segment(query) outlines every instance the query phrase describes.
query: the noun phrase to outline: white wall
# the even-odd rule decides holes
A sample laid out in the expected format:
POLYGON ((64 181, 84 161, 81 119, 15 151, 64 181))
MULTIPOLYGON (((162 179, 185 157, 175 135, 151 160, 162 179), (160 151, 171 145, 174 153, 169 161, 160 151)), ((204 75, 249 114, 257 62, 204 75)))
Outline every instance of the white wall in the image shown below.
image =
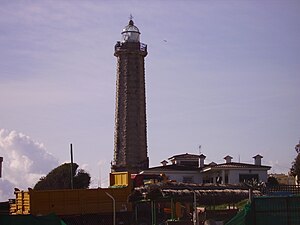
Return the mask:
MULTIPOLYGON (((189 176, 193 177, 193 179, 194 183, 199 184, 203 183, 203 176, 205 176, 216 177, 218 173, 221 177, 222 175, 222 171, 210 171, 206 173, 201 173, 198 171, 179 171, 171 170, 157 171, 151 170, 149 171, 144 171, 145 174, 160 174, 164 173, 170 180, 175 180, 178 182, 183 182, 183 177, 185 176, 189 176)), ((259 178, 259 181, 267 182, 268 175, 267 174, 267 170, 248 168, 249 169, 239 169, 225 170, 228 175, 228 183, 231 184, 238 184, 239 182, 239 175, 242 174, 258 174, 259 178)), ((213 180, 216 181, 216 179, 213 180)))
POLYGON ((175 180, 178 182, 183 182, 183 177, 185 176, 189 176, 193 177, 194 184, 195 183, 202 183, 202 173, 201 175, 199 171, 177 171, 173 170, 167 171, 169 170, 159 171, 150 170, 148 171, 144 171, 145 174, 162 174, 162 173, 166 175, 170 180, 175 180))
POLYGON ((189 176, 193 177, 194 184, 195 183, 202 183, 202 175, 197 171, 168 171, 170 172, 165 171, 166 176, 171 180, 176 180, 178 182, 183 182, 183 177, 185 176, 189 176))

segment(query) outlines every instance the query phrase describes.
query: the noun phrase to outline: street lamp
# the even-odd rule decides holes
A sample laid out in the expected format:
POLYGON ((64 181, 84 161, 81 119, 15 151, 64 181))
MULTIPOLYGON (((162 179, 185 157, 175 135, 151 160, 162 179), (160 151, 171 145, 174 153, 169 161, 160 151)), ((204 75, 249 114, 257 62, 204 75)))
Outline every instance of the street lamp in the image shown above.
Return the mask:
POLYGON ((113 202, 113 225, 116 225, 116 212, 115 199, 112 195, 107 192, 105 192, 107 196, 111 198, 113 202))

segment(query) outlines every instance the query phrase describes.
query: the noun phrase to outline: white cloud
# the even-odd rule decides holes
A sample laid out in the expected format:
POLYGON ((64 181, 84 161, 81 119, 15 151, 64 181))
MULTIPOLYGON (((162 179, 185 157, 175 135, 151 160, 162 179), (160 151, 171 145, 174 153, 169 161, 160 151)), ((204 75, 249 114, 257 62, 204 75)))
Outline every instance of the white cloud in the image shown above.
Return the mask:
POLYGON ((4 129, 0 129, 0 154, 3 158, 3 169, 2 178, 0 178, 0 201, 5 201, 9 198, 13 198, 13 187, 17 187, 21 189, 26 189, 29 187, 33 187, 40 177, 45 175, 49 173, 52 169, 58 166, 58 160, 52 155, 48 152, 43 144, 36 141, 32 139, 28 136, 24 134, 14 131, 9 131, 4 129))
POLYGON ((10 198, 12 198, 14 190, 13 187, 14 189, 14 184, 9 181, 10 180, 0 178, 0 202, 2 201, 6 201, 10 198))

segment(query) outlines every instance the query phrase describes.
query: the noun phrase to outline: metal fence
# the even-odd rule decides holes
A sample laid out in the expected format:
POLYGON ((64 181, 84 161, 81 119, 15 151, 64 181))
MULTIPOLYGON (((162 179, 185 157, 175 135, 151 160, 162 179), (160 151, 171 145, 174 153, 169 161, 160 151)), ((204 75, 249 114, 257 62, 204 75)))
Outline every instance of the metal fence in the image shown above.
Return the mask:
POLYGON ((274 195, 278 196, 283 195, 291 195, 293 194, 300 195, 300 185, 274 185, 272 186, 263 187, 259 190, 265 195, 274 195))

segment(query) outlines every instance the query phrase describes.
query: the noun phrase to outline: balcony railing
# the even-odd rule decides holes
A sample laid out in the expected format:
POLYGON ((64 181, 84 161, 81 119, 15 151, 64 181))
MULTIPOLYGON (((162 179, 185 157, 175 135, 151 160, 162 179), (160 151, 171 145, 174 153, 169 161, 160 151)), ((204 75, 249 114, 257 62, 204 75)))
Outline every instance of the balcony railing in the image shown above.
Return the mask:
POLYGON ((147 45, 143 43, 135 42, 120 42, 118 41, 115 46, 115 51, 120 51, 128 48, 132 48, 139 45, 139 50, 143 52, 147 52, 147 45))

